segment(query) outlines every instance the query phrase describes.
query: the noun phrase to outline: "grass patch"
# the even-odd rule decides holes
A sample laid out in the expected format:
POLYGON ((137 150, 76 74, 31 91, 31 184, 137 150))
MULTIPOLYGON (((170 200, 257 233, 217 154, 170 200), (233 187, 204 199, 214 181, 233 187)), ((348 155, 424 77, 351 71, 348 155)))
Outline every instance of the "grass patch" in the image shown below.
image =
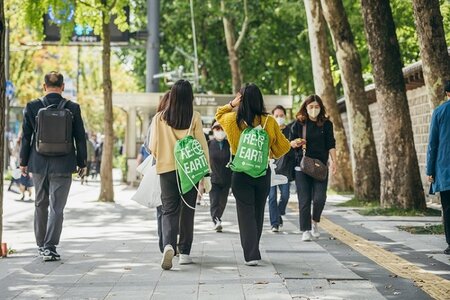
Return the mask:
POLYGON ((400 208, 381 208, 379 205, 379 201, 375 201, 371 202, 362 200, 355 198, 351 198, 353 199, 338 204, 335 206, 344 207, 354 207, 361 208, 356 210, 360 214, 366 216, 441 216, 441 211, 430 208, 428 208, 424 211, 409 209, 408 210, 400 208))
POLYGON ((353 191, 335 191, 335 190, 331 188, 327 190, 327 194, 330 195, 339 195, 348 196, 353 195, 353 191))
POLYGON ((379 207, 379 202, 377 201, 370 202, 368 201, 364 201, 356 198, 352 198, 352 199, 338 204, 335 206, 346 207, 368 207, 366 208, 373 207, 379 207))
POLYGON ((437 235, 444 234, 444 228, 443 224, 435 225, 427 224, 424 226, 397 226, 400 230, 408 232, 414 234, 426 234, 437 235))
POLYGON ((428 208, 424 211, 422 211, 411 209, 391 208, 371 207, 372 208, 367 208, 359 210, 358 209, 358 213, 365 216, 441 216, 441 211, 430 208, 428 208))

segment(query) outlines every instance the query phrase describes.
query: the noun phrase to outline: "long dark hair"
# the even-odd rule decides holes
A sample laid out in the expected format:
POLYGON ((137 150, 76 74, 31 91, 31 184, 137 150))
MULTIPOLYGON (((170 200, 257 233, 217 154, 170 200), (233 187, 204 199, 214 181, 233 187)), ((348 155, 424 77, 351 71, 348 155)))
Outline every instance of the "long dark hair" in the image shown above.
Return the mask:
POLYGON ((237 113, 237 124, 240 129, 244 129, 246 124, 252 128, 255 117, 259 117, 260 121, 262 115, 268 115, 264 103, 262 94, 259 88, 254 83, 250 83, 241 88, 240 93, 242 95, 242 99, 239 105, 237 113))
POLYGON ((165 110, 167 106, 170 94, 170 90, 166 92, 160 100, 158 105, 157 110, 156 112, 160 112, 165 110))
POLYGON ((303 125, 309 119, 307 111, 307 105, 308 105, 313 102, 317 102, 319 104, 320 108, 320 112, 318 116, 317 117, 317 126, 322 127, 325 122, 325 121, 329 119, 328 115, 326 114, 326 110, 322 100, 318 95, 313 94, 313 95, 308 96, 304 101, 300 109, 296 115, 297 120, 299 120, 303 125))
POLYGON ((175 129, 188 129, 191 123, 193 115, 193 92, 191 84, 186 80, 181 79, 176 82, 171 88, 167 105, 162 115, 163 120, 165 120, 169 126, 175 129))

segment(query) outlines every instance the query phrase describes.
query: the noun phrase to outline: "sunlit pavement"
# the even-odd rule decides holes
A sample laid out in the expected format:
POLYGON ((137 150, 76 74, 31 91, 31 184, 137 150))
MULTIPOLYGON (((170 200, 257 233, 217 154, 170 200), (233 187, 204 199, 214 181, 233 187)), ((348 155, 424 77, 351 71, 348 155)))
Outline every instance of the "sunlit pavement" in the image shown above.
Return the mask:
MULTIPOLYGON (((192 265, 178 265, 178 258, 174 258, 174 268, 169 271, 161 271, 160 262, 161 256, 157 244, 155 210, 142 207, 130 199, 136 189, 117 183, 115 187, 116 203, 100 203, 96 201, 99 193, 99 182, 91 182, 86 186, 74 181, 65 212, 64 227, 59 251, 63 260, 59 262, 44 262, 37 256, 33 230, 34 202, 17 201, 18 195, 7 192, 4 207, 4 241, 17 252, 0 261, 0 299, 45 299, 49 298, 72 299, 386 299, 430 299, 429 295, 423 291, 410 280, 398 277, 323 231, 319 239, 312 242, 301 242, 301 235, 298 229, 298 216, 292 208, 285 218, 284 226, 280 233, 271 233, 267 208, 264 232, 261 240, 262 260, 258 267, 245 266, 238 231, 234 199, 230 197, 223 221, 223 233, 213 232, 208 205, 202 205, 197 208, 194 241, 191 255, 194 261, 192 265)), ((327 219, 409 261, 429 272, 450 280, 449 258, 441 253, 445 246, 444 236, 413 236, 408 233, 397 230, 396 225, 435 223, 439 222, 439 217, 389 217, 364 217, 345 208, 335 207, 331 204, 345 200, 343 196, 330 196, 324 215, 327 219)), ((292 195, 290 202, 295 203, 296 196, 292 195)))

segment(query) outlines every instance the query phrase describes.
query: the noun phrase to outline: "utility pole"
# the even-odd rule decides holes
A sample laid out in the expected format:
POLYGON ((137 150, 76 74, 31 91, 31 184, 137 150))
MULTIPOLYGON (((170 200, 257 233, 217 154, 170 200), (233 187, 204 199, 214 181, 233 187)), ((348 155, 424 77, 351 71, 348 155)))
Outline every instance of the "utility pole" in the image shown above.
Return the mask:
POLYGON ((146 50, 146 92, 159 92, 159 79, 155 78, 154 79, 154 75, 159 73, 159 30, 160 8, 160 0, 147 0, 147 28, 148 34, 146 50))
POLYGON ((194 17, 193 0, 190 0, 191 20, 192 29, 193 37, 194 57, 194 90, 197 90, 199 87, 199 79, 198 60, 197 50, 196 35, 196 31, 195 26, 194 17))
MULTIPOLYGON (((4 171, 6 172, 8 168, 10 159, 9 152, 9 138, 10 126, 9 122, 10 118, 10 101, 12 100, 9 96, 5 96, 5 121, 4 144, 4 171)), ((9 20, 6 20, 5 37, 5 77, 6 81, 10 80, 9 66, 10 56, 10 49, 9 26, 9 20)))

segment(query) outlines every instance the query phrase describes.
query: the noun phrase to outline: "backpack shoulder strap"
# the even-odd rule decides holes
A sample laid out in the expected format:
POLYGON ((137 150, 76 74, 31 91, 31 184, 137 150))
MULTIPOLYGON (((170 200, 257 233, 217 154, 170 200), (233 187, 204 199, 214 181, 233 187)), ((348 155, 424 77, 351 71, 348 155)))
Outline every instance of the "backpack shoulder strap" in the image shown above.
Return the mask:
POLYGON ((265 122, 263 126, 263 129, 265 129, 267 123, 267 119, 268 120, 270 116, 268 115, 267 114, 265 122))
POLYGON ((57 109, 63 109, 69 101, 64 98, 62 98, 57 107, 57 109))
POLYGON ((189 136, 191 132, 193 122, 194 118, 194 113, 193 113, 191 121, 188 132, 186 136, 189 136))
POLYGON ((42 102, 42 104, 45 106, 43 107, 47 107, 51 105, 49 104, 47 99, 44 95, 44 97, 38 99, 42 102))

